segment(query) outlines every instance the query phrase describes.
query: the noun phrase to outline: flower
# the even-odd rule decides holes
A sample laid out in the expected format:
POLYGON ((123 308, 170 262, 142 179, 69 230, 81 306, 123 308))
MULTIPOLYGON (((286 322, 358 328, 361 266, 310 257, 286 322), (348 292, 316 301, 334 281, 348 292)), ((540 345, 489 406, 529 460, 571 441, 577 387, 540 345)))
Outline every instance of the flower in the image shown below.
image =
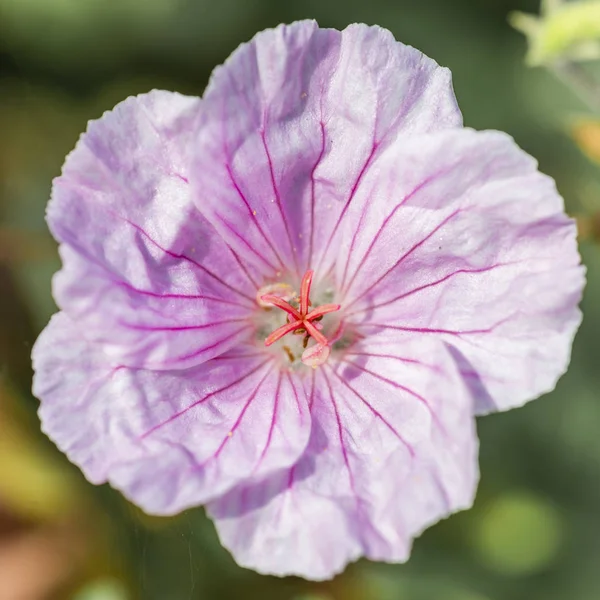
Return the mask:
POLYGON ((205 503, 222 541, 240 564, 267 573, 329 578, 359 556, 388 561, 406 561, 413 538, 433 522, 472 504, 478 477, 474 415, 517 406, 553 388, 568 362, 572 339, 581 319, 577 306, 585 282, 576 247, 575 229, 551 180, 503 133, 463 129, 448 71, 380 28, 354 24, 340 33, 306 21, 260 33, 215 70, 202 100, 160 91, 128 99, 89 126, 54 183, 47 219, 59 246, 64 268, 55 276, 53 293, 60 308, 33 348, 34 383, 43 429, 93 483, 108 482, 149 513, 168 515, 205 503))

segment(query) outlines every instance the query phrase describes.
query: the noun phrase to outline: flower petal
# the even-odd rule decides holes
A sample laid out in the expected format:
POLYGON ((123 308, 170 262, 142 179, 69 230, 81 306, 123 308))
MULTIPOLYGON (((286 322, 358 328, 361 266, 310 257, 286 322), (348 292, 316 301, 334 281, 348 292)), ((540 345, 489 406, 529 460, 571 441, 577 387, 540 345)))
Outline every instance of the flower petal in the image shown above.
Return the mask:
POLYGON ((310 428, 310 418, 303 390, 293 377, 278 370, 269 356, 251 347, 242 347, 191 369, 171 371, 152 371, 114 366, 98 346, 83 340, 75 323, 63 313, 57 313, 37 341, 33 351, 35 373, 33 392, 41 400, 40 413, 43 429, 93 483, 109 482, 150 514, 172 514, 215 498, 243 481, 252 481, 295 463, 307 444, 310 428))
POLYGON ((460 126, 462 121, 453 92, 449 72, 416 50, 395 41, 390 32, 378 27, 351 25, 342 32, 319 28, 314 21, 303 21, 260 33, 250 42, 241 46, 213 75, 203 101, 203 114, 196 150, 196 164, 191 182, 196 186, 198 207, 238 253, 270 277, 289 272, 299 278, 306 269, 318 264, 321 275, 329 266, 331 254, 324 255, 325 243, 335 232, 367 168, 390 142, 404 134, 460 126))
POLYGON ((48 222, 55 237, 60 243, 64 267, 54 280, 54 294, 59 306, 78 322, 87 337, 105 344, 107 351, 123 364, 157 368, 183 367, 199 363, 238 343, 244 324, 246 337, 249 326, 241 321, 255 305, 256 288, 251 275, 240 268, 239 261, 194 207, 190 198, 188 150, 199 108, 199 100, 172 93, 155 91, 123 102, 99 120, 92 122, 65 163, 61 176, 55 180, 48 210, 48 222))
POLYGON ((344 297, 341 301, 347 319, 355 323, 363 336, 383 329, 435 338, 449 346, 476 399, 476 410, 481 413, 514 407, 552 389, 568 363, 572 340, 580 321, 579 303, 584 283, 584 273, 577 250, 575 225, 564 213, 563 203, 551 179, 537 172, 535 161, 517 148, 512 139, 502 133, 456 130, 415 137, 388 150, 369 172, 357 197, 357 207, 346 219, 344 233, 349 241, 339 255, 349 258, 339 262, 336 277, 344 297))
POLYGON ((298 464, 255 485, 242 485, 207 507, 216 524, 222 542, 242 565, 270 574, 303 576, 312 579, 325 579, 341 571, 347 563, 361 556, 400 563, 408 558, 412 539, 428 526, 455 511, 472 505, 478 477, 477 445, 470 397, 447 350, 425 338, 380 336, 345 356, 338 365, 320 367, 315 373, 311 398, 312 430, 309 446, 298 464))

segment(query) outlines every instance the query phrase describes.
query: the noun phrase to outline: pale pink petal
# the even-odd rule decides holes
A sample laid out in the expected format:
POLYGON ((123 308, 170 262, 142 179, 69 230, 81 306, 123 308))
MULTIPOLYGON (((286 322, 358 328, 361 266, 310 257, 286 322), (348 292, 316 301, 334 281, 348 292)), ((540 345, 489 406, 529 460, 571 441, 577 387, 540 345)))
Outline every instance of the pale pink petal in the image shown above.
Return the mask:
POLYGON ((60 243, 64 267, 54 280, 54 295, 60 307, 77 321, 88 339, 102 342, 109 353, 125 365, 159 368, 197 364, 227 349, 239 341, 242 328, 247 337, 248 325, 244 320, 255 304, 256 286, 250 272, 240 267, 239 261, 194 207, 190 197, 188 153, 200 104, 199 100, 172 93, 155 91, 123 102, 98 120, 92 122, 65 163, 61 176, 55 180, 47 219, 53 234, 60 243))
POLYGON ((338 228, 340 218, 348 208, 365 172, 383 149, 404 135, 459 126, 462 121, 451 86, 450 73, 420 52, 395 41, 391 33, 379 27, 352 25, 342 32, 319 28, 314 21, 304 21, 260 33, 250 42, 241 46, 222 67, 216 68, 204 97, 202 117, 196 148, 196 164, 191 181, 197 191, 196 205, 237 252, 267 274, 290 273, 299 277, 309 266, 325 273, 335 255, 335 250, 326 243, 338 228))
POLYGON ((412 539, 428 526, 455 511, 471 506, 478 478, 477 445, 470 396, 445 348, 424 337, 417 339, 401 336, 381 336, 358 346, 335 365, 321 367, 315 372, 311 399, 312 435, 304 457, 291 469, 277 474, 254 486, 243 485, 207 507, 215 521, 221 539, 240 564, 269 574, 301 576, 312 579, 326 579, 341 571, 347 563, 361 556, 398 563, 409 557, 412 539))
POLYGON ((193 368, 174 371, 157 371, 125 368, 110 363, 100 348, 83 340, 76 324, 63 313, 58 313, 37 341, 33 353, 35 373, 33 392, 41 401, 40 414, 43 429, 93 483, 108 482, 149 513, 172 514, 217 497, 241 482, 256 480, 295 463, 307 444, 310 426, 306 395, 294 377, 275 368, 270 357, 248 345, 193 368))
POLYGON ((517 148, 511 138, 502 133, 459 130, 413 137, 404 144, 389 149, 372 167, 357 194, 357 209, 347 214, 343 234, 345 248, 339 253, 346 258, 337 263, 336 277, 347 321, 357 324, 362 336, 383 330, 431 338, 448 345, 475 395, 477 412, 511 408, 552 389, 568 364, 572 340, 581 318, 577 307, 585 278, 577 250, 575 223, 564 214, 563 203, 551 179, 537 172, 535 161, 517 148))

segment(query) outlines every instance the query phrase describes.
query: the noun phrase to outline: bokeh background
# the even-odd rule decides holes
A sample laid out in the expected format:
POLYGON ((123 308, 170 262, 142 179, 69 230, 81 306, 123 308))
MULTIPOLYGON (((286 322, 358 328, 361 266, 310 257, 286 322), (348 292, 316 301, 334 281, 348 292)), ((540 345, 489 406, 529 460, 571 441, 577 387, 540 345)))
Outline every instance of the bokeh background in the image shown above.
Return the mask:
POLYGON ((546 69, 525 66, 526 40, 506 22, 509 11, 540 12, 537 0, 0 0, 0 600, 229 600, 592 600, 600 598, 600 249, 593 241, 594 215, 600 214, 600 129, 590 108, 546 69), (361 561, 331 582, 316 584, 300 580, 263 577, 238 567, 219 543, 201 508, 167 520, 147 517, 107 486, 93 488, 39 431, 36 400, 31 395, 30 349, 36 337, 56 309, 50 293, 50 277, 59 266, 56 248, 43 219, 51 182, 86 123, 128 96, 158 87, 200 96, 211 72, 239 44, 263 28, 305 17, 316 18, 321 25, 341 28, 355 20, 380 25, 453 70, 456 91, 467 126, 505 130, 539 160, 541 169, 555 178, 571 214, 581 217, 582 229, 581 251, 590 277, 582 307, 586 318, 574 345, 572 365, 554 392, 520 410, 479 419, 482 479, 475 507, 435 526, 416 541, 412 558, 406 565, 383 565, 361 561))

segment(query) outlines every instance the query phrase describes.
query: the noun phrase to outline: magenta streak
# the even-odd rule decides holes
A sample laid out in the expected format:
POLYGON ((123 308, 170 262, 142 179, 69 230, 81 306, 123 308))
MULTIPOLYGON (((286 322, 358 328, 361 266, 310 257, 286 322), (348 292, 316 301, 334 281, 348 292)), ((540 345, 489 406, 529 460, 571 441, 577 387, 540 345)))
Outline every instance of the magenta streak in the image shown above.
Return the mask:
POLYGON ((277 272, 277 268, 269 261, 248 242, 225 218, 217 212, 213 211, 213 216, 219 220, 231 234, 242 242, 246 247, 250 251, 270 269, 277 272))
MULTIPOLYGON (((316 372, 312 371, 311 384, 311 389, 310 396, 308 402, 309 416, 312 412, 312 408, 314 400, 315 384, 315 373, 316 372)), ((290 468, 286 487, 286 491, 289 491, 292 487, 294 483, 295 479, 295 471, 297 463, 290 468)), ((288 376, 291 383, 291 377, 288 372, 288 376)), ((296 395, 297 400, 298 402, 298 398, 296 395)), ((294 385, 294 390, 296 391, 294 385)))
MULTIPOLYGON (((281 266, 282 270, 286 270, 286 266, 278 252, 276 247, 266 234, 260 224, 248 200, 238 184, 233 174, 231 163, 231 157, 226 144, 226 124, 230 121, 225 110, 225 103, 223 104, 224 109, 221 118, 222 127, 221 132, 223 142, 222 146, 222 150, 226 160, 225 162, 226 168, 229 178, 242 202, 244 203, 251 219, 281 266)), ((229 73, 230 86, 234 94, 243 100, 247 107, 247 115, 253 114, 254 106, 251 106, 244 94, 240 92, 232 75, 229 73)))
POLYGON ((115 214, 138 231, 160 250, 169 256, 187 261, 194 265, 202 271, 227 288, 239 295, 251 301, 253 307, 255 304, 255 300, 227 283, 201 264, 186 255, 173 252, 164 248, 153 239, 149 235, 145 230, 125 217, 121 217, 115 214))
MULTIPOLYGON (((460 269, 449 274, 433 282, 428 283, 408 291, 390 300, 369 306, 370 309, 379 308, 383 307, 403 299, 426 289, 434 287, 446 281, 459 274, 478 274, 487 272, 503 266, 507 266, 511 263, 498 263, 485 268, 475 269, 460 269)), ((362 309, 357 310, 345 313, 346 317, 358 313, 363 312, 362 309)), ((356 301, 352 301, 352 304, 356 301)))
MULTIPOLYGON (((294 244, 289 226, 281 200, 280 194, 277 185, 275 178, 273 161, 269 151, 266 139, 264 127, 260 131, 260 135, 265 152, 269 168, 272 185, 276 201, 290 245, 290 250, 297 273, 299 273, 299 267, 297 255, 294 249, 294 244)), ((265 121, 265 115, 263 115, 263 125, 265 121)))
POLYGON ((403 437, 380 412, 375 409, 362 395, 345 380, 335 371, 330 367, 333 374, 339 379, 341 383, 353 393, 378 419, 382 421, 387 428, 391 431, 406 448, 413 459, 415 455, 414 448, 403 437))
POLYGON ((253 278, 247 268, 242 261, 236 252, 231 248, 231 252, 234 257, 240 268, 244 273, 254 288, 259 289, 259 285, 253 278))
POLYGON ((316 183, 315 180, 315 173, 324 155, 325 151, 326 143, 325 144, 326 136, 325 127, 324 123, 320 120, 321 138, 321 150, 316 162, 311 171, 310 177, 311 179, 311 197, 310 228, 308 262, 308 267, 312 262, 313 255, 314 237, 315 204, 316 183))
POLYGON ((208 394, 202 398, 196 401, 182 410, 174 414, 166 420, 156 425, 138 437, 139 440, 142 440, 154 433, 159 429, 173 422, 190 410, 203 403, 212 397, 220 393, 228 390, 232 388, 242 381, 251 376, 269 362, 269 359, 259 364, 259 365, 236 380, 208 394))
MULTIPOLYGON (((346 288, 344 293, 348 291, 359 273, 361 268, 365 263, 367 259, 384 230, 400 208, 431 182, 436 180, 441 174, 437 173, 427 178, 420 183, 408 194, 399 202, 385 219, 372 240, 365 254, 359 262, 357 267, 346 288)), ((345 269, 341 287, 344 288, 348 265, 352 254, 349 254, 345 269)), ((358 231, 354 233, 351 248, 351 253, 354 246, 354 242, 358 235, 358 231)), ((363 215, 369 205, 369 203, 365 203, 365 209, 363 209, 363 215)))
MULTIPOLYGON (((356 303, 360 299, 373 290, 384 279, 415 251, 425 243, 452 219, 462 211, 458 209, 447 217, 422 239, 414 245, 402 256, 382 275, 372 284, 366 288, 363 292, 354 298, 346 305, 346 309, 356 303)), ((358 269, 355 273, 355 277, 358 273, 358 269)), ((377 235, 382 231, 380 229, 377 235)), ((354 279, 353 275, 352 282, 354 279)))
POLYGON ((247 318, 238 318, 236 319, 230 319, 221 321, 217 321, 200 325, 171 326, 159 327, 155 327, 140 325, 136 325, 119 321, 119 324, 129 329, 139 331, 182 331, 206 329, 231 323, 242 322, 246 322, 247 318))
POLYGON ((309 400, 309 411, 312 415, 312 408, 314 400, 315 391, 316 383, 315 378, 316 380, 316 372, 312 370, 311 376, 312 374, 311 381, 311 390, 309 400))
POLYGON ((238 195, 246 207, 252 220, 265 241, 274 254, 282 269, 285 270, 285 264, 282 259, 275 246, 263 230, 246 197, 235 180, 229 162, 229 157, 227 152, 224 152, 227 158, 226 167, 228 175, 238 195))
POLYGON ((370 164, 379 146, 379 142, 373 142, 372 149, 355 182, 351 190, 349 197, 344 206, 337 220, 325 246, 321 254, 321 257, 319 261, 319 270, 324 257, 328 251, 334 236, 337 231, 346 212, 358 188, 360 183, 370 164))
MULTIPOLYGON (((190 359, 198 356, 206 352, 213 350, 218 347, 224 343, 237 336, 245 330, 253 327, 250 325, 245 325, 245 326, 235 331, 231 334, 207 346, 186 355, 178 357, 172 362, 176 363, 181 361, 190 359)), ((210 359, 213 360, 217 359, 219 357, 214 357, 210 359)))
POLYGON ((299 413, 303 413, 303 408, 301 407, 300 402, 299 396, 296 388, 294 384, 291 376, 289 372, 290 371, 286 371, 286 375, 288 379, 289 384, 292 389, 293 390, 296 403, 299 413))
POLYGON ((498 326, 510 318, 508 317, 500 322, 488 328, 482 329, 464 330, 460 331, 456 330, 450 330, 430 328, 407 327, 403 326, 390 325, 374 323, 370 323, 362 324, 361 327, 376 327, 386 329, 390 329, 402 331, 422 333, 447 334, 456 336, 476 334, 491 333, 498 326))
POLYGON ((411 389, 385 377, 377 373, 359 365, 351 361, 343 361, 355 368, 368 374, 388 384, 409 394, 425 405, 433 420, 445 435, 445 429, 438 419, 437 416, 426 399, 416 392, 411 389))
MULTIPOLYGON (((272 373, 274 367, 272 367, 259 382, 249 398, 229 432, 233 435, 240 425, 247 410, 257 395, 260 388, 269 375, 272 373)), ((199 466, 200 467, 204 466, 208 460, 217 458, 226 444, 232 437, 227 434, 213 455, 202 462, 199 466)))
POLYGON ((253 353, 243 354, 223 355, 219 355, 210 360, 233 360, 250 358, 254 358, 258 356, 264 356, 264 352, 257 352, 253 353))
POLYGON ((153 292, 137 288, 121 280, 112 282, 116 285, 122 287, 139 294, 161 299, 171 299, 194 300, 204 300, 243 307, 243 308, 248 309, 247 305, 234 301, 206 295, 197 295, 175 294, 171 293, 163 294, 153 292))
POLYGON ((343 437, 343 429, 337 405, 335 401, 331 384, 325 372, 322 373, 329 391, 330 399, 333 407, 336 420, 338 433, 342 455, 348 473, 350 486, 356 501, 357 507, 360 511, 360 501, 355 486, 354 477, 351 469, 347 451, 343 437))
MULTIPOLYGON (((365 201, 358 224, 353 234, 349 250, 345 261, 343 274, 340 286, 339 285, 340 290, 344 290, 346 278, 348 273, 349 264, 357 241, 359 236, 358 234, 362 231, 363 223, 365 217, 367 213, 370 206, 368 202, 365 201)), ((341 293, 344 295, 344 292, 341 293)))
POLYGON ((283 373, 279 372, 277 386, 275 395, 274 400, 273 411, 271 421, 267 438, 265 445, 257 462, 252 470, 251 474, 255 474, 257 470, 261 464, 268 449, 271 443, 273 433, 276 423, 280 389, 282 380, 282 374, 283 373))
POLYGON ((403 363, 419 365, 436 372, 440 372, 439 368, 434 365, 431 365, 418 360, 400 356, 382 353, 359 352, 357 351, 346 351, 343 356, 361 356, 377 358, 386 358, 396 360, 403 363))

